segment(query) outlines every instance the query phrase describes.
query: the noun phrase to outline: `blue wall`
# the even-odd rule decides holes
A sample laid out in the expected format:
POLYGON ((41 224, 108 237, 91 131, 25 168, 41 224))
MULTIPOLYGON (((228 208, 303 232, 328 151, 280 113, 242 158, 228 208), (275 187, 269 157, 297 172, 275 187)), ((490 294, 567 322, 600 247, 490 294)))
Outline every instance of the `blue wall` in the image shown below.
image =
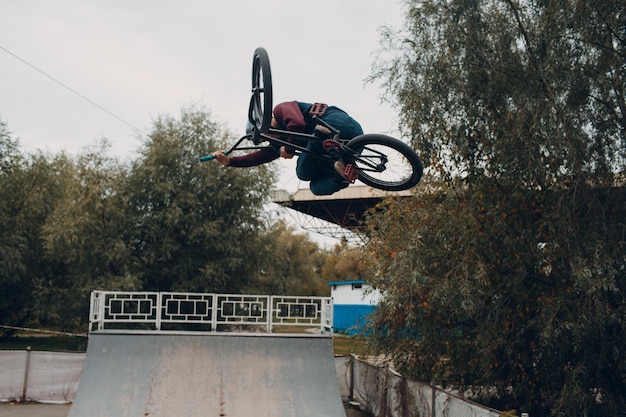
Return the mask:
POLYGON ((353 335, 361 333, 367 320, 366 316, 372 312, 374 308, 374 305, 338 304, 334 304, 334 330, 340 332, 353 335))

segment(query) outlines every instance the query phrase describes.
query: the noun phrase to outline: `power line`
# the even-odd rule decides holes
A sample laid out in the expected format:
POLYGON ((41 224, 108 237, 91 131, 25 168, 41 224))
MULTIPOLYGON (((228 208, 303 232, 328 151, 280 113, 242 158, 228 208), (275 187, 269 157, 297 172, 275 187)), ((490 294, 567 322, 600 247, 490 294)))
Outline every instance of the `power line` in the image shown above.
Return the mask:
POLYGON ((4 328, 6 329, 33 332, 52 334, 69 336, 88 337, 88 335, 84 333, 80 333, 64 332, 41 329, 38 329, 25 327, 21 327, 5 325, 0 325, 0 328, 4 328))
POLYGON ((143 135, 148 136, 147 134, 140 129, 114 113, 85 96, 74 89, 48 74, 46 72, 31 64, 17 55, 5 48, 0 45, 0 49, 26 65, 30 67, 59 85, 101 110, 125 124, 133 129, 143 135))

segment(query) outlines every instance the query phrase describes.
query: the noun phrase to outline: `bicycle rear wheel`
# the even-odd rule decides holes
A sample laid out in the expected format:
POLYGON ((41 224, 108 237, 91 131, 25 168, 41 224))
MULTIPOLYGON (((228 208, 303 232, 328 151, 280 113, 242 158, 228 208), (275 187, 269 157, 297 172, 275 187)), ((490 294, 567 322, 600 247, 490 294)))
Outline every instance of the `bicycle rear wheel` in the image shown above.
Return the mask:
POLYGON ((252 93, 248 115, 249 121, 256 127, 256 136, 259 132, 266 133, 271 126, 272 110, 272 89, 271 72, 268 54, 264 48, 259 47, 255 51, 253 56, 252 73, 252 93))
POLYGON ((378 189, 389 191, 400 191, 412 188, 420 182, 423 172, 423 164, 413 149, 403 142, 395 138, 379 134, 366 134, 354 138, 347 143, 347 147, 355 152, 354 163, 359 175, 359 180, 365 184, 378 189))

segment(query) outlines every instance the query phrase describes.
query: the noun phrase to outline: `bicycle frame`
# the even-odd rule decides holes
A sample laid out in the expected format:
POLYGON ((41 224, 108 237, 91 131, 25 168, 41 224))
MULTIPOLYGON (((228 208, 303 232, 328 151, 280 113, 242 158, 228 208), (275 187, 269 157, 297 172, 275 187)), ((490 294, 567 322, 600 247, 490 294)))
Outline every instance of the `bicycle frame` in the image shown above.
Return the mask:
MULTIPOLYGON (((330 153, 320 153, 312 151, 307 147, 310 142, 319 142, 320 144, 327 139, 320 138, 312 134, 283 130, 270 127, 265 133, 259 132, 255 132, 245 135, 238 140, 231 148, 223 153, 227 155, 236 150, 258 150, 272 147, 270 146, 258 146, 240 147, 239 145, 245 140, 250 140, 255 141, 255 136, 257 136, 256 141, 260 143, 266 141, 270 142, 270 144, 289 147, 295 151, 293 155, 307 154, 318 159, 332 161, 333 159, 330 153), (290 142, 282 138, 299 139, 306 141, 307 146, 302 145, 290 142), (257 139, 262 138, 266 140, 257 139)), ((314 120, 326 127, 333 133, 333 139, 339 140, 339 131, 315 115, 314 120)), ((207 161, 215 158, 211 155, 200 157, 200 161, 207 161)))

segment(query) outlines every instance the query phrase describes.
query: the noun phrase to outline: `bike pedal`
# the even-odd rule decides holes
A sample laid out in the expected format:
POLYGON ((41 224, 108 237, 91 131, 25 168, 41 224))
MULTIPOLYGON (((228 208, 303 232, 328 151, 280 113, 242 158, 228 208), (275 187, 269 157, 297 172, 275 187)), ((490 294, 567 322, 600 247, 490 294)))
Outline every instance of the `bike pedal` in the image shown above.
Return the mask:
POLYGON ((345 172, 346 176, 350 183, 354 183, 358 178, 358 173, 354 164, 346 164, 345 172))
POLYGON ((359 179, 359 173, 358 173, 354 164, 347 164, 346 167, 346 174, 350 180, 350 183, 355 183, 353 182, 359 179))

